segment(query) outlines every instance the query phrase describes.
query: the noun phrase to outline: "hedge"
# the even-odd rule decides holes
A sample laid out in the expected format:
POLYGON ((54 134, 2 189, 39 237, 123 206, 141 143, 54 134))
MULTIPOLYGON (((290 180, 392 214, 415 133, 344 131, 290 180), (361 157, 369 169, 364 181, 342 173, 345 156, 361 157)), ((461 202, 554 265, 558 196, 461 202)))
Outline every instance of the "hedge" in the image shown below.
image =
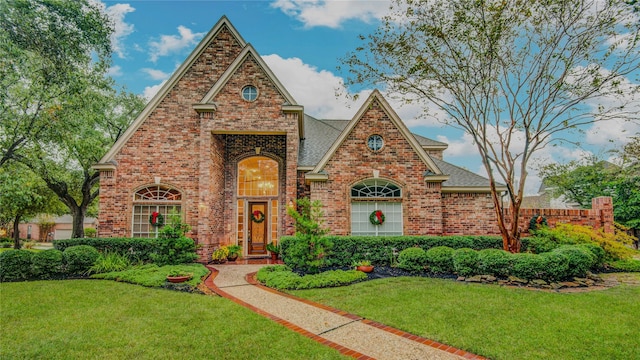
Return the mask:
POLYGON ((35 252, 32 256, 31 269, 34 277, 42 279, 48 279, 56 277, 59 274, 63 273, 64 269, 63 258, 63 252, 56 249, 50 249, 39 252, 35 252))
POLYGON ((9 281, 18 281, 27 279, 31 277, 31 260, 33 252, 26 250, 17 250, 13 249, 0 253, 0 282, 9 281))
MULTIPOLYGON (((399 253, 405 249, 417 246, 426 251, 433 247, 446 246, 454 249, 469 248, 476 250, 489 249, 502 249, 502 238, 497 236, 373 236, 326 236, 333 244, 331 253, 327 255, 326 266, 348 267, 355 261, 366 259, 377 265, 393 265, 399 253)), ((290 245, 294 242, 295 237, 282 237, 280 241, 283 257, 286 260, 290 245)), ((527 245, 527 239, 523 238, 523 246, 527 245)))
POLYGON ((66 248, 63 252, 63 258, 66 270, 69 274, 74 274, 83 275, 87 273, 90 268, 94 265, 100 254, 94 247, 87 245, 78 245, 66 248))
POLYGON ((101 253, 117 253, 128 257, 133 262, 150 262, 153 254, 157 252, 159 247, 159 240, 152 238, 74 238, 76 239, 58 240, 53 241, 54 248, 63 251, 68 247, 80 245, 88 245, 93 247, 101 253))

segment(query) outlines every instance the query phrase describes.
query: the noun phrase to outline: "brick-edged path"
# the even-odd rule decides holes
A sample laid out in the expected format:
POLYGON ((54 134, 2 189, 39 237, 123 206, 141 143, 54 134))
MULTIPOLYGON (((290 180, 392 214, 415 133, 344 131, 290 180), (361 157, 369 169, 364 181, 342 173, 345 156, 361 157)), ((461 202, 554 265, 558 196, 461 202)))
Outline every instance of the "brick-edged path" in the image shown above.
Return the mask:
POLYGON ((252 310, 322 344, 335 348, 344 354, 359 359, 436 359, 440 360, 485 359, 480 356, 395 329, 348 313, 264 287, 254 281, 253 276, 264 264, 245 265, 215 265, 211 267, 212 273, 205 281, 205 285, 218 294, 252 310))

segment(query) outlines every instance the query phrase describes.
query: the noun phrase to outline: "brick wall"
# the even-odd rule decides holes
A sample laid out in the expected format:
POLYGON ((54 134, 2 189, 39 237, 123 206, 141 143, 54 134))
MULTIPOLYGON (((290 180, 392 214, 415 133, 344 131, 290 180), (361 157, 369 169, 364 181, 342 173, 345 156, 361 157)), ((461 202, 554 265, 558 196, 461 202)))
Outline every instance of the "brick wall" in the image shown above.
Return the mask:
POLYGON ((442 199, 443 233, 446 235, 470 235, 499 234, 493 202, 490 193, 442 193, 442 199))
POLYGON ((310 188, 311 200, 319 200, 323 202, 327 225, 334 235, 348 235, 351 231, 350 215, 351 209, 350 189, 355 183, 368 179, 374 178, 374 170, 379 172, 379 178, 392 181, 402 188, 402 197, 404 220, 403 228, 406 235, 431 234, 442 234, 440 183, 430 184, 425 183, 423 174, 427 167, 404 136, 390 119, 378 102, 374 101, 372 105, 366 110, 359 121, 323 169, 330 175, 327 182, 313 182, 310 188), (368 149, 366 141, 371 134, 382 135, 385 145, 380 151, 374 152, 368 149))

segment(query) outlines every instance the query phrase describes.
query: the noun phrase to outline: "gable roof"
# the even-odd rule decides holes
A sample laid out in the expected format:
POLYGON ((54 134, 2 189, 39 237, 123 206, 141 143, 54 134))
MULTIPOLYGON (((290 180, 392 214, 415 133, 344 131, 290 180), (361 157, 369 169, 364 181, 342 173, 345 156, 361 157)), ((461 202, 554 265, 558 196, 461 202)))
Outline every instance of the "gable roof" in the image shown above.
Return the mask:
POLYGON ((442 173, 442 172, 416 139, 406 126, 377 89, 371 93, 371 94, 351 120, 346 125, 338 137, 309 174, 308 178, 323 178, 316 175, 320 174, 324 174, 324 168, 335 153, 349 135, 373 102, 378 102, 393 124, 398 129, 400 133, 409 143, 418 156, 427 166, 439 181, 446 180, 448 177, 442 173))

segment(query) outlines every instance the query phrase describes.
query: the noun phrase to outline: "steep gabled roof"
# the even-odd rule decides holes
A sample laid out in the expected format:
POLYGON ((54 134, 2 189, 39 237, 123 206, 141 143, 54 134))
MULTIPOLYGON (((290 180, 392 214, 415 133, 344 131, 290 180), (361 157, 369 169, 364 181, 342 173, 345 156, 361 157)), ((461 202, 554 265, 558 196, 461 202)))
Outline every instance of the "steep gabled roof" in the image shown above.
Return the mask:
POLYGON ((443 174, 431 157, 425 151, 422 146, 415 137, 409 130, 386 100, 376 88, 371 94, 367 100, 363 104, 355 115, 342 131, 338 137, 316 165, 312 171, 308 174, 308 178, 317 178, 316 174, 324 174, 324 168, 335 153, 349 135, 365 113, 374 101, 378 102, 391 121, 401 134, 409 143, 420 159, 424 162, 434 175, 438 177, 438 180, 444 180, 448 177, 443 174))

